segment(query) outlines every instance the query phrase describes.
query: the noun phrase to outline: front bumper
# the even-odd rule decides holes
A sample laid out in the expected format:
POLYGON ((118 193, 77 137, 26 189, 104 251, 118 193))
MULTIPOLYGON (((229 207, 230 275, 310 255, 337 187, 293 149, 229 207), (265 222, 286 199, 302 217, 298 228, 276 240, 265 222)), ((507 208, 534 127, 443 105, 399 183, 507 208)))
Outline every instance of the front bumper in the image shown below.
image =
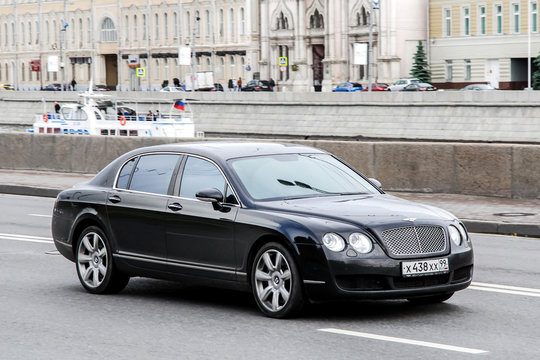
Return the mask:
POLYGON ((388 257, 379 247, 367 256, 348 256, 346 252, 336 253, 329 252, 318 246, 307 246, 301 249, 303 259, 307 254, 309 261, 301 265, 305 292, 310 301, 314 302, 345 298, 368 299, 396 299, 455 292, 464 289, 471 284, 473 273, 473 252, 471 247, 454 249, 449 254, 442 256, 449 260, 449 273, 408 277, 403 277, 401 273, 401 265, 403 261, 425 260, 431 258, 407 259, 395 259, 388 257))

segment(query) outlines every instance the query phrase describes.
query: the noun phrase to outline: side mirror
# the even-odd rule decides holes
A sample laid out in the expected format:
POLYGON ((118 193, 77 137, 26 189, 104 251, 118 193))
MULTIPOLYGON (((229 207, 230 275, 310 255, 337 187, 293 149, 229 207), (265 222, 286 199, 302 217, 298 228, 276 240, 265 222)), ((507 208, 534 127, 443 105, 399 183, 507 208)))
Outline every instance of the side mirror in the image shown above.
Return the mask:
POLYGON ((209 189, 204 189, 199 191, 195 194, 197 199, 202 201, 215 203, 219 203, 223 202, 223 195, 220 190, 213 188, 207 188, 209 189))
POLYGON ((382 185, 377 179, 373 178, 368 178, 368 179, 371 183, 377 187, 382 189, 382 185))

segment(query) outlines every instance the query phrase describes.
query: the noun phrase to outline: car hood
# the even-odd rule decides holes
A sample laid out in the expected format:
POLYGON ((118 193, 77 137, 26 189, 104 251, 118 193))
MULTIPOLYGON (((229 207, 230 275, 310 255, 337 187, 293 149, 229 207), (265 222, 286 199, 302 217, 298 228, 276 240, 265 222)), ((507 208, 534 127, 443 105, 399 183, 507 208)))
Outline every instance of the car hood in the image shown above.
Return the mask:
POLYGON ((457 218, 447 211, 431 206, 412 202, 385 194, 369 194, 367 195, 341 196, 333 196, 278 201, 269 203, 262 207, 269 210, 312 217, 317 217, 367 226, 377 226, 392 223, 432 223, 452 221, 457 218))

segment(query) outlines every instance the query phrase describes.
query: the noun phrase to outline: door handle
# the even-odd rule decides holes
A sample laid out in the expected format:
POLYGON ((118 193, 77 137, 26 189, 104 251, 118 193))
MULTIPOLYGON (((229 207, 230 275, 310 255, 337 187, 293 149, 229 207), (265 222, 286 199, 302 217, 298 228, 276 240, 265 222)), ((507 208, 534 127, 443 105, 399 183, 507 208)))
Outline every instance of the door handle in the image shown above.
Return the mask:
POLYGON ((112 203, 117 203, 121 202, 121 198, 119 196, 115 195, 112 195, 108 197, 108 200, 112 203))
POLYGON ((183 207, 178 203, 172 203, 168 205, 168 208, 173 211, 178 211, 182 210, 183 207))

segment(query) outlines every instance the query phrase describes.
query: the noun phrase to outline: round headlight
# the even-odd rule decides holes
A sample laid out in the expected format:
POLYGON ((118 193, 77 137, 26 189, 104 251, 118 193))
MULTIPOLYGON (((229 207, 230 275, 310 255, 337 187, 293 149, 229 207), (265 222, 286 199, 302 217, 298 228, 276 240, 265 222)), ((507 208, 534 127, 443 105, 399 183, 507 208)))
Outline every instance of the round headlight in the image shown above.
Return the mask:
POLYGON ((373 244, 370 238, 364 234, 360 233, 352 233, 349 237, 349 244, 358 252, 362 254, 365 254, 370 252, 373 248, 373 244))
POLYGON ((450 238, 455 244, 459 246, 462 242, 462 238, 460 232, 456 227, 451 225, 448 229, 449 229, 449 232, 450 238))
POLYGON ((466 230, 464 226, 460 223, 458 226, 458 229, 460 233, 463 240, 467 240, 468 239, 468 235, 466 230))
POLYGON ((328 233, 323 236, 322 240, 324 245, 330 250, 336 252, 342 251, 345 247, 345 242, 343 238, 337 234, 333 233, 328 233))

